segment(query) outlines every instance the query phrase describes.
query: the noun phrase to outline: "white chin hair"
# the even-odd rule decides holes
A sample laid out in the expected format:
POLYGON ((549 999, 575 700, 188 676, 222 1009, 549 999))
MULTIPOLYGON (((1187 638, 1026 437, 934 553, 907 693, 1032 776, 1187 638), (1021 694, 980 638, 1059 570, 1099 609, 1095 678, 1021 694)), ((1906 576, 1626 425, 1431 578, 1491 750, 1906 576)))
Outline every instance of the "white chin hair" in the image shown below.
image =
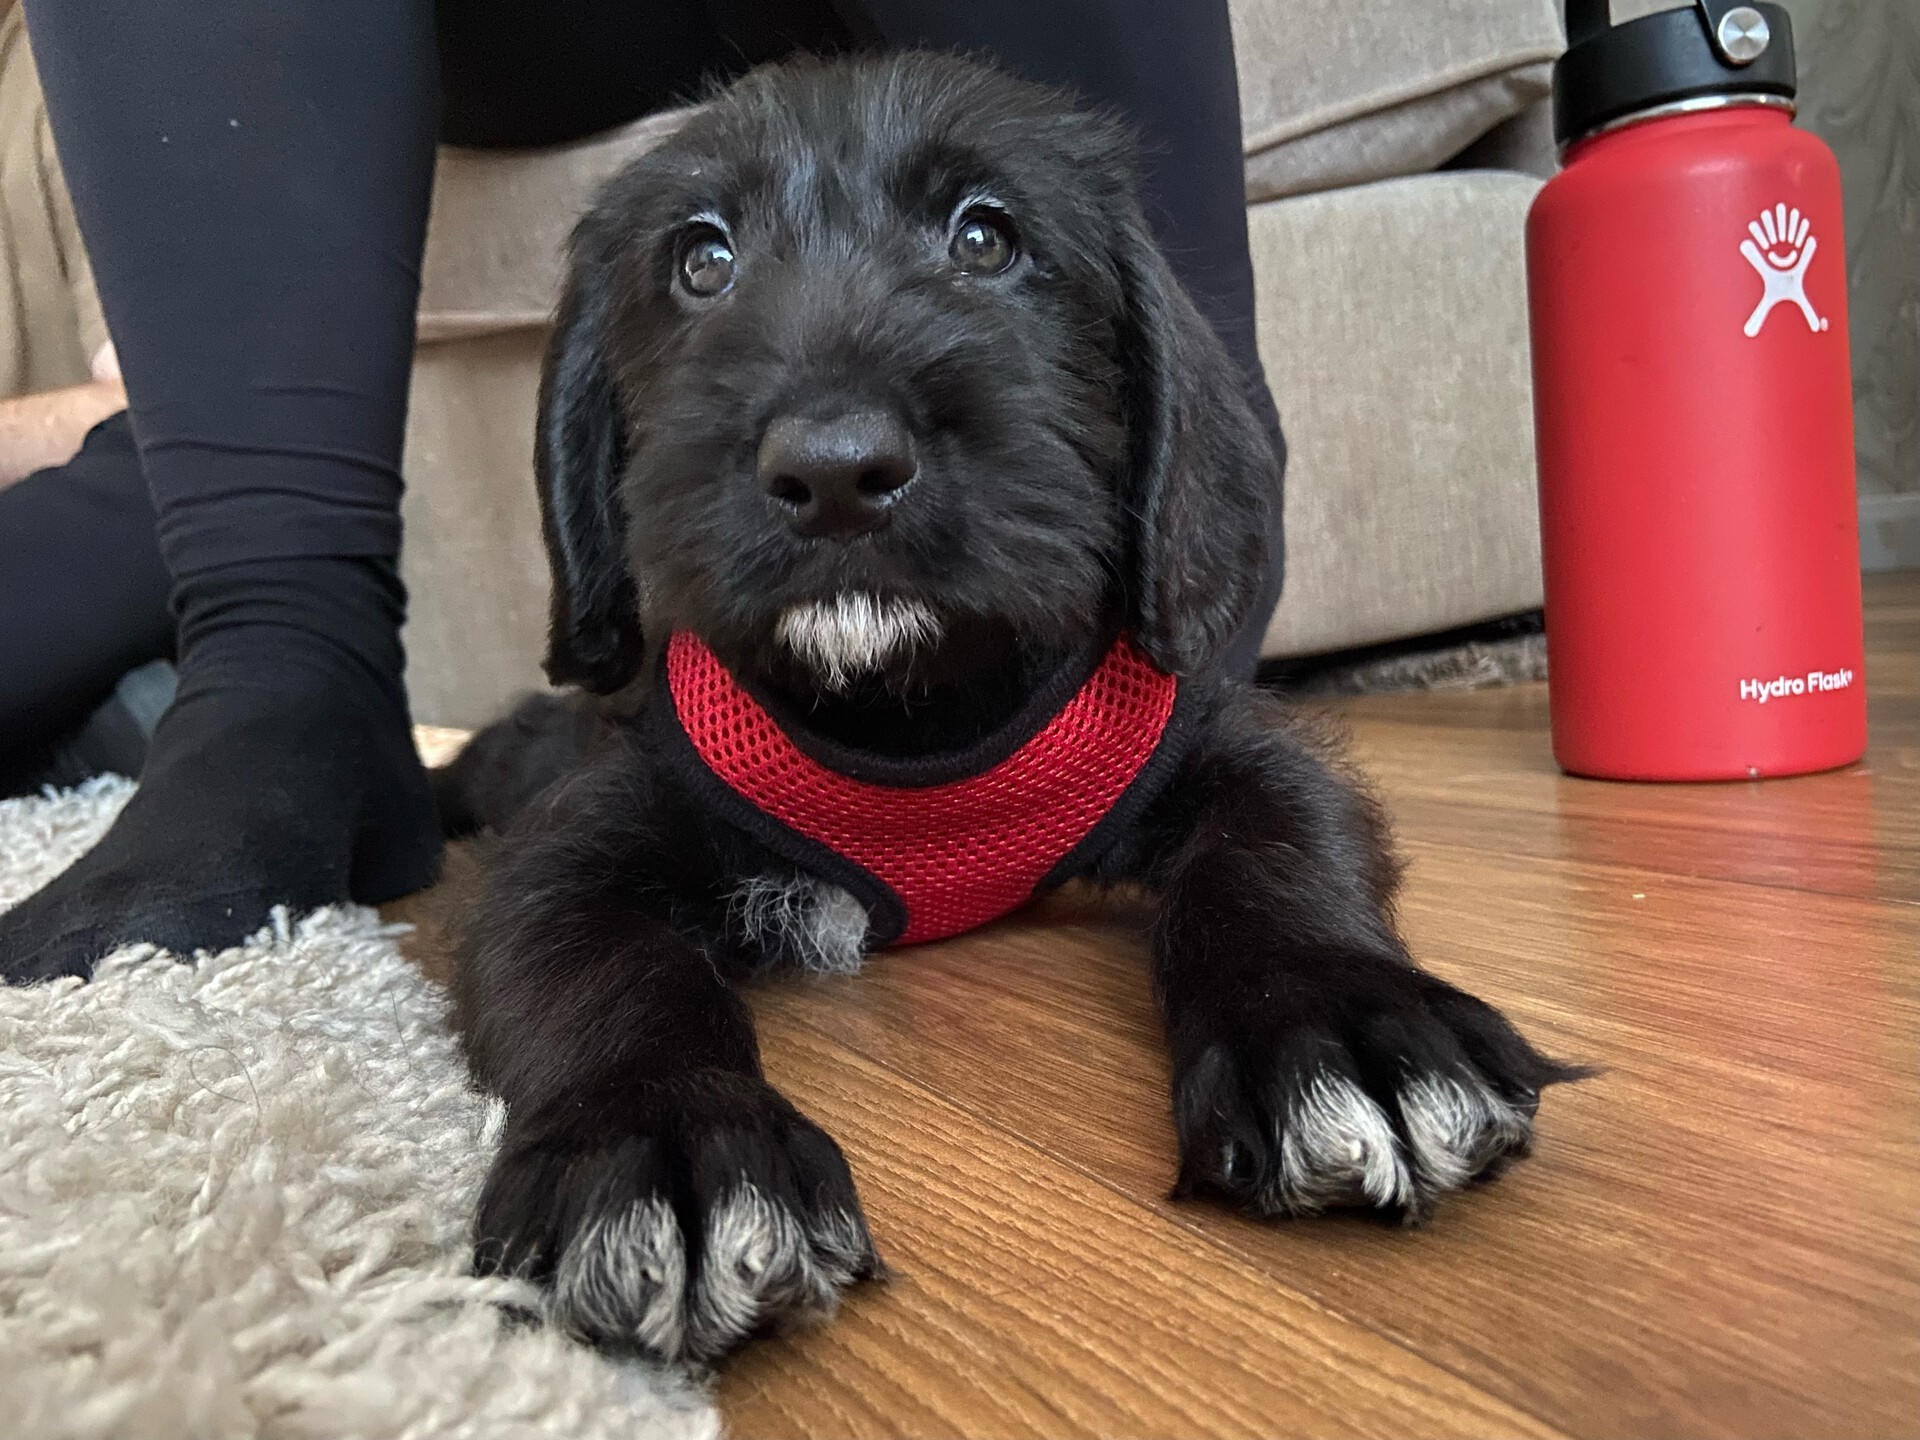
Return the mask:
POLYGON ((940 632, 940 622, 929 608, 913 600, 885 600, 862 594, 844 594, 832 600, 795 606, 781 615, 776 630, 777 639, 813 672, 829 689, 840 690, 859 677, 880 668, 896 657, 935 640, 940 632))

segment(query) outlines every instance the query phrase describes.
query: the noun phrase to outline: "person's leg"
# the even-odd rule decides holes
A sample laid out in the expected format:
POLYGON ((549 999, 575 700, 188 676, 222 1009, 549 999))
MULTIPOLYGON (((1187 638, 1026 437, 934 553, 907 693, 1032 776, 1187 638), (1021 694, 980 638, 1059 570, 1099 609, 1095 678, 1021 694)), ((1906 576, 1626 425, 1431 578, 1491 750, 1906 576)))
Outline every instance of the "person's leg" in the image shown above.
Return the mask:
MULTIPOLYGON (((1088 100, 1110 106, 1134 124, 1142 140, 1146 213, 1169 262, 1246 376, 1249 395, 1285 458, 1280 426, 1256 346, 1253 272, 1247 233, 1239 101, 1227 0, 1042 0, 842 0, 848 11, 861 11, 888 45, 973 50, 1028 78, 1072 87, 1088 100)), ((1279 498, 1276 493, 1268 591, 1254 620, 1235 641, 1228 664, 1249 676, 1281 585, 1283 554, 1279 498)))
POLYGON ((153 507, 124 412, 93 427, 76 456, 63 465, 39 471, 0 491, 0 797, 32 788, 58 741, 110 695, 122 675, 145 662, 173 654, 174 626, 167 604, 170 583, 155 539, 153 507))
POLYGON ((803 50, 822 54, 847 48, 855 38, 830 0, 682 0, 669 4, 628 0, 440 0, 438 42, 442 96, 441 137, 446 143, 484 148, 547 145, 567 142, 632 121, 648 113, 698 101, 706 86, 735 78, 757 64, 803 50))
POLYGON ((234 942, 265 921, 272 906, 390 898, 431 881, 440 843, 425 776, 412 749, 398 635, 405 597, 398 576, 400 455, 437 108, 432 5, 428 0, 331 0, 326 6, 225 0, 29 0, 28 19, 53 127, 120 360, 178 620, 180 693, 156 732, 139 792, 98 848, 0 921, 0 969, 12 980, 85 972, 112 941, 154 940, 182 950, 234 942))

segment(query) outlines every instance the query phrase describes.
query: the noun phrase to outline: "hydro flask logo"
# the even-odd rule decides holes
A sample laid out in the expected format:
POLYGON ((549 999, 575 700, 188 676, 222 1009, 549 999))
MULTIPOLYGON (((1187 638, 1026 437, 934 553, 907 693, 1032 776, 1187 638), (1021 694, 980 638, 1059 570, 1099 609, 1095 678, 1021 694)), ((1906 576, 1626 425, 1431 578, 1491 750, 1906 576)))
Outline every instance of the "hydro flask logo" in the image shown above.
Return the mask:
POLYGON ((1850 689, 1855 677, 1851 669, 1843 667, 1833 672, 1813 670, 1802 676, 1781 675, 1771 680, 1759 678, 1739 680, 1739 692, 1741 701, 1754 701, 1763 705, 1772 700, 1850 689))
POLYGON ((1763 280, 1764 294, 1743 328, 1749 338, 1756 337, 1775 308, 1784 302, 1798 306, 1810 329, 1818 333, 1828 329, 1828 321, 1815 313, 1805 293, 1805 276, 1817 250, 1817 240, 1811 234, 1811 222, 1798 211, 1781 203, 1747 226, 1752 238, 1741 242, 1740 252, 1763 280))

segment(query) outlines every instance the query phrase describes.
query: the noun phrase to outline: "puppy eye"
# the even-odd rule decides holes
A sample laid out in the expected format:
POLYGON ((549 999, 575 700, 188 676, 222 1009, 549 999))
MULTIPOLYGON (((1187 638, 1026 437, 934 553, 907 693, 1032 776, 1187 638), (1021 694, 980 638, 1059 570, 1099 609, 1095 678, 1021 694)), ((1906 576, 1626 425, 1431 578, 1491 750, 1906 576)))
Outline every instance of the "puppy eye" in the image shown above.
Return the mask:
POLYGON ((973 275, 992 275, 1001 273, 1010 267, 1017 255, 1017 245, 1009 222, 993 212, 975 209, 964 214, 949 246, 950 260, 960 272, 973 275))
POLYGON ((726 237, 716 230, 702 228, 683 244, 678 274, 679 282, 688 293, 704 299, 723 294, 734 283, 736 264, 734 252, 726 237))

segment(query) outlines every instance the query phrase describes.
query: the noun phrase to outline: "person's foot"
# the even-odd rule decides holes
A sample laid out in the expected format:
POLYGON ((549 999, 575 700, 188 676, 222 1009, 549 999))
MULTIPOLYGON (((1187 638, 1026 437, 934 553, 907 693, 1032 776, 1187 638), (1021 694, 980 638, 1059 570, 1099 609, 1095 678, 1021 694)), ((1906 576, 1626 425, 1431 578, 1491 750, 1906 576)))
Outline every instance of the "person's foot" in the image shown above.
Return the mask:
POLYGON ((346 899, 376 904, 432 883, 441 857, 439 830, 426 775, 414 750, 399 674, 399 590, 390 568, 358 561, 285 561, 232 568, 184 586, 180 691, 154 734, 139 790, 95 849, 0 920, 0 973, 12 984, 90 972, 98 959, 120 942, 150 941, 182 954, 236 943, 264 925, 278 904, 299 911, 346 899))

